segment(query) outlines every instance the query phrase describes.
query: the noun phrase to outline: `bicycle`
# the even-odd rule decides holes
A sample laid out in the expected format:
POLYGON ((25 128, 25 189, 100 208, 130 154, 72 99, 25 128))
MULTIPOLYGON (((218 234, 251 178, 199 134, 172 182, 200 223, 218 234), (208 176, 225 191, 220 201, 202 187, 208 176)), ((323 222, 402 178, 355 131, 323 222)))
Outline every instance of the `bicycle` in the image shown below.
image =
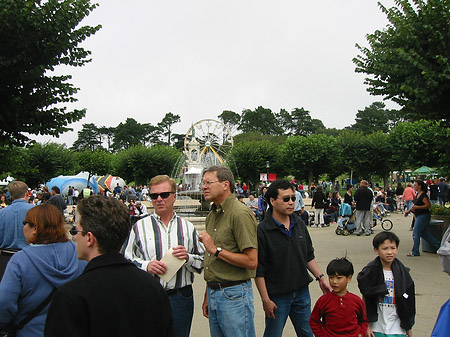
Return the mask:
POLYGON ((371 230, 373 228, 379 223, 384 231, 390 231, 393 227, 393 223, 391 220, 387 219, 385 219, 381 214, 381 216, 375 213, 373 215, 373 221, 371 226, 371 230))

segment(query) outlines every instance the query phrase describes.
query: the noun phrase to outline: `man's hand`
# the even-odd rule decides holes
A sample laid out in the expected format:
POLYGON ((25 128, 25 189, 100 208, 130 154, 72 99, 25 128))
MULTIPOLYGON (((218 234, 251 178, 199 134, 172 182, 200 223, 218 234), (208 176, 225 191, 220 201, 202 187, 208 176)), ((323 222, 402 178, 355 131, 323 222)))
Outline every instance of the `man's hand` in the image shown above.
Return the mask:
POLYGON ((211 236, 205 231, 204 231, 199 234, 199 241, 202 242, 205 248, 209 253, 214 254, 216 253, 217 247, 214 243, 214 242, 211 236))
POLYGON ((370 327, 369 325, 366 331, 366 337, 375 337, 375 336, 371 328, 370 327))
POLYGON ((277 305, 271 300, 269 299, 261 301, 263 302, 263 308, 266 315, 266 317, 270 318, 275 319, 275 310, 277 309, 277 305))
POLYGON ((325 277, 321 277, 319 280, 319 285, 324 295, 325 294, 331 292, 332 292, 332 288, 328 282, 325 277))
POLYGON ((168 268, 167 269, 167 265, 163 262, 159 261, 151 261, 147 266, 147 271, 152 274, 156 274, 161 275, 166 273, 168 268))
POLYGON ((203 316, 207 318, 209 318, 208 307, 208 300, 206 291, 205 290, 204 302, 203 300, 202 308, 203 316))
POLYGON ((173 247, 173 251, 172 255, 173 255, 178 258, 186 260, 186 262, 189 261, 189 257, 187 252, 186 247, 182 246, 183 245, 179 245, 175 247, 173 247))

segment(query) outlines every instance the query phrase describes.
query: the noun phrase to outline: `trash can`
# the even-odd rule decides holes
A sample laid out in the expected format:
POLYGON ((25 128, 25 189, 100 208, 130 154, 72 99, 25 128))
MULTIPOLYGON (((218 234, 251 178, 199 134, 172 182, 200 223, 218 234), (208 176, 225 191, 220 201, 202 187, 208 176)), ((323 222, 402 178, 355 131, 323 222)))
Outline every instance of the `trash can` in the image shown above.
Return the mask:
MULTIPOLYGON (((442 239, 442 225, 444 224, 444 220, 437 220, 431 219, 426 229, 430 235, 434 237, 440 242, 442 239)), ((437 249, 427 241, 426 240, 422 238, 421 240, 422 250, 423 252, 436 253, 437 249)))

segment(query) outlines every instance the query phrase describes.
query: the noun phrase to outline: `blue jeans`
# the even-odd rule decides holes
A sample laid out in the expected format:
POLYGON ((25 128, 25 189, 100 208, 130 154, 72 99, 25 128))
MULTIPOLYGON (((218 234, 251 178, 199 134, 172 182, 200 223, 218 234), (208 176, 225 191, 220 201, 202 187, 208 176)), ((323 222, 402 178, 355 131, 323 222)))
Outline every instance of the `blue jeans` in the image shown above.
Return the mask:
POLYGON ((175 334, 175 337, 189 337, 190 333, 193 314, 194 309, 193 292, 192 286, 188 286, 178 289, 176 293, 169 296, 169 300, 171 305, 173 317, 173 330, 175 334))
POLYGON ((313 334, 309 324, 310 314, 311 316, 311 301, 308 286, 305 286, 299 290, 283 295, 270 297, 273 302, 277 305, 277 309, 275 311, 275 319, 269 318, 266 317, 265 322, 266 326, 265 327, 264 337, 281 337, 288 316, 289 316, 296 332, 297 336, 308 337, 312 337, 313 334))
POLYGON ((420 238, 422 238, 429 242, 432 245, 439 249, 440 245, 440 241, 428 233, 427 229, 431 216, 430 214, 424 214, 422 215, 418 215, 415 220, 414 228, 413 233, 413 244, 412 253, 415 255, 420 255, 419 249, 420 243, 420 238))
POLYGON ((211 337, 255 337, 253 296, 251 280, 247 282, 233 286, 214 290, 208 287, 207 289, 208 295, 208 308, 210 331, 211 337))
POLYGON ((445 196, 438 196, 439 204, 441 205, 445 205, 445 196))
POLYGON ((404 202, 406 205, 406 210, 409 210, 413 205, 413 204, 412 200, 405 200, 404 202))

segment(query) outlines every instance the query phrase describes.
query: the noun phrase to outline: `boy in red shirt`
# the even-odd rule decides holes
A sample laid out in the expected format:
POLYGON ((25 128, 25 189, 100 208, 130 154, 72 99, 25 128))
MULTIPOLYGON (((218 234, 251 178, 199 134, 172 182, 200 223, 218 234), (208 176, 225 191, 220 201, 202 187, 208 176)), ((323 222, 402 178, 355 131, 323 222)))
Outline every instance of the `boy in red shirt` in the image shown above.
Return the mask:
POLYGON ((327 266, 328 279, 333 291, 320 297, 316 303, 310 318, 310 325, 313 332, 316 337, 329 337, 336 336, 359 337, 365 336, 368 325, 368 321, 365 313, 364 304, 360 297, 347 291, 347 284, 351 281, 354 271, 352 263, 346 257, 334 259, 327 266))

